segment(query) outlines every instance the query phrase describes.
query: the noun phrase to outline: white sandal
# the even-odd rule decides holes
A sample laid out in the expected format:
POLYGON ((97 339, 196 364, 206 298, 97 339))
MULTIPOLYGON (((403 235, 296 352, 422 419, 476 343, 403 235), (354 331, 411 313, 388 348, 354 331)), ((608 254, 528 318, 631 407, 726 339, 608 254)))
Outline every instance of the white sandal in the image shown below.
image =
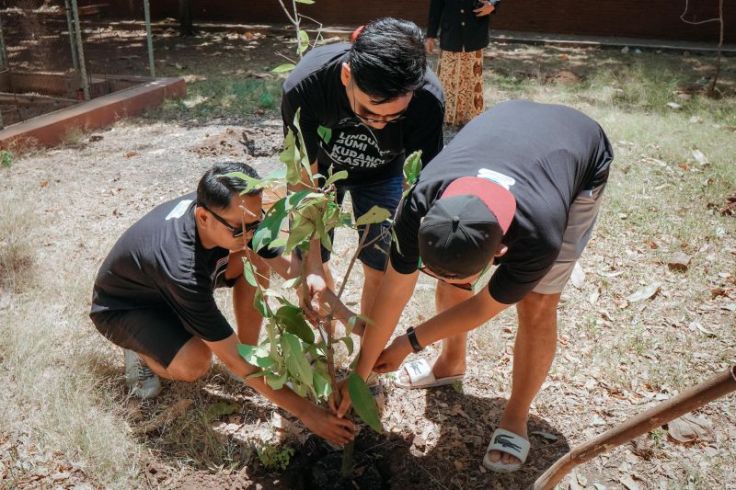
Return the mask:
POLYGON ((409 379, 408 383, 403 382, 397 378, 394 383, 397 387, 409 389, 423 389, 448 385, 461 380, 464 378, 464 374, 445 377, 437 379, 432 372, 432 368, 425 359, 420 359, 403 364, 402 370, 406 372, 409 379))
POLYGON ((483 461, 483 466, 492 471, 502 473, 510 473, 518 470, 525 462, 529 453, 530 445, 529 441, 519 435, 501 428, 497 428, 494 432, 485 454, 483 461), (490 460, 490 451, 496 451, 510 455, 520 460, 520 463, 510 464, 502 463, 500 460, 495 462, 490 460))

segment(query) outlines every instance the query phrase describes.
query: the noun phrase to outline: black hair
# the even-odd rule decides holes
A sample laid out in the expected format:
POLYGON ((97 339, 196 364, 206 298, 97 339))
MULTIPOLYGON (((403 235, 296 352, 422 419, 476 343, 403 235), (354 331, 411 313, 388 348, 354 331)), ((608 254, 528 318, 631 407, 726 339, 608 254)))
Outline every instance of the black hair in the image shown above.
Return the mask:
POLYGON ((350 50, 348 60, 351 71, 351 76, 358 87, 378 103, 388 102, 417 89, 423 84, 426 68, 426 58, 423 34, 417 25, 410 21, 392 18, 383 18, 368 23, 357 37, 350 50))
MULTIPOLYGON (((207 171, 200 180, 197 189, 197 203, 202 206, 209 208, 227 209, 229 207, 233 194, 241 194, 247 187, 247 182, 240 178, 226 175, 235 172, 241 172, 248 176, 256 179, 260 178, 255 169, 245 163, 239 162, 224 162, 216 164, 207 171)), ((243 194, 246 195, 257 195, 262 192, 262 188, 255 188, 243 194)))

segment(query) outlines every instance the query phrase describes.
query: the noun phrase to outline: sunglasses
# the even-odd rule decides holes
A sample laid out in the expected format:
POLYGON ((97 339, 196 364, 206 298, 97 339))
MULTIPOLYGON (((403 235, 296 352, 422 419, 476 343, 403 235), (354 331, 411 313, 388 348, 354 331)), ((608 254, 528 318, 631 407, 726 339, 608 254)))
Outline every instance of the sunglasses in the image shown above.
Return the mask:
POLYGON ((243 236, 243 234, 255 231, 261 223, 264 215, 263 210, 261 213, 261 217, 259 220, 245 224, 245 226, 234 226, 222 217, 203 204, 197 204, 201 207, 209 212, 213 217, 227 228, 231 233, 233 238, 239 238, 243 236))
POLYGON ((476 285, 487 271, 490 266, 490 263, 484 267, 476 279, 472 282, 460 283, 449 282, 446 280, 452 280, 460 277, 456 275, 451 275, 439 276, 423 264, 420 257, 419 261, 418 270, 438 280, 457 288, 467 291, 473 291, 476 285))
POLYGON ((400 121, 406 118, 406 112, 409 106, 400 112, 395 114, 384 116, 374 114, 361 104, 358 103, 355 98, 355 85, 351 81, 352 88, 350 92, 352 108, 355 115, 361 122, 379 124, 388 124, 400 121))

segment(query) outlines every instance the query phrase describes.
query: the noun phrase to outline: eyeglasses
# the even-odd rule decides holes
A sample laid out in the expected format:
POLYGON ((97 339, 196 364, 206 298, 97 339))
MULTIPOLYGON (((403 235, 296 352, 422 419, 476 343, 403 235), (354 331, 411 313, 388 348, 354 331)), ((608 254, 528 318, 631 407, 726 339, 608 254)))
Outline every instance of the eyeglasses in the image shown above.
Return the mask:
POLYGON ((351 87, 350 94, 352 110, 357 118, 362 122, 370 124, 370 123, 377 124, 388 124, 400 121, 406 118, 406 111, 408 110, 408 106, 403 110, 395 114, 382 116, 373 113, 361 104, 358 104, 355 98, 355 91, 356 87, 352 81, 350 83, 351 87))
POLYGON ((213 217, 227 228, 232 234, 233 239, 242 237, 244 233, 249 233, 255 231, 262 222, 264 214, 261 211, 261 219, 237 227, 232 225, 226 220, 203 204, 199 203, 198 205, 209 212, 213 217))

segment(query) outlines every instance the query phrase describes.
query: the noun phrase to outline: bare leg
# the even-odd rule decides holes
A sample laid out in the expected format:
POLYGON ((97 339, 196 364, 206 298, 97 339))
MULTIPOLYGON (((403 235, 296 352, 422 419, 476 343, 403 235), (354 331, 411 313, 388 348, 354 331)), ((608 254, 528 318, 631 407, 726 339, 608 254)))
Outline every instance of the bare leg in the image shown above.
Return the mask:
MULTIPOLYGON (((458 375, 465 373, 466 367, 467 332, 463 334, 448 338, 443 340, 442 351, 435 363, 433 368, 433 372, 436 378, 458 375)), ((436 312, 438 314, 472 297, 474 292, 461 289, 444 282, 438 281, 435 294, 436 312)))
POLYGON ((364 281, 363 290, 361 296, 361 314, 366 316, 370 312, 374 302, 379 287, 385 271, 375 269, 363 264, 364 281))
MULTIPOLYGON (((546 378, 555 355, 557 339, 557 306, 559 302, 560 294, 542 294, 531 292, 517 306, 519 325, 514 347, 512 385, 512 393, 500 422, 499 427, 527 438, 527 424, 530 406, 546 378)), ((495 462, 500 460, 507 464, 519 463, 518 459, 510 455, 492 451, 489 458, 495 462)))
MULTIPOLYGON (((440 378, 464 374, 466 369, 466 347, 467 333, 451 337, 443 340, 441 355, 436 360, 432 370, 435 377, 440 378)), ((461 289, 438 280, 435 295, 436 309, 438 314, 472 297, 474 292, 461 289)), ((408 379, 406 373, 402 371, 399 375, 402 382, 407 383, 408 379)))
POLYGON ((210 369, 212 354, 204 342, 197 338, 191 338, 178 352, 167 368, 165 368, 152 358, 143 354, 139 354, 145 361, 151 370, 160 377, 173 380, 192 382, 200 378, 210 369))

